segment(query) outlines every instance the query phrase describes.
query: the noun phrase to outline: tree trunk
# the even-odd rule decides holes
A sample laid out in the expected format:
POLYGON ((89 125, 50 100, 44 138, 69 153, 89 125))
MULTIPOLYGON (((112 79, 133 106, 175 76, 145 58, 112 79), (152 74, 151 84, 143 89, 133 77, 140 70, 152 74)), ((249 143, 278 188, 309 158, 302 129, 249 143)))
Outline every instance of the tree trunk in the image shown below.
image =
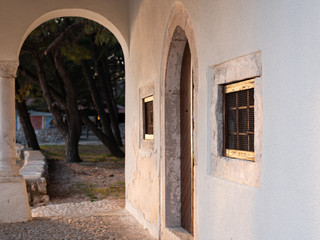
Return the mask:
POLYGON ((82 123, 77 104, 77 93, 73 81, 72 77, 69 75, 64 62, 57 53, 54 57, 56 68, 63 81, 65 87, 66 99, 66 105, 65 103, 66 110, 66 116, 68 131, 65 137, 66 149, 65 147, 66 155, 66 162, 81 162, 78 150, 78 144, 80 139, 82 128, 82 123))
POLYGON ((31 122, 25 102, 25 101, 20 102, 16 101, 16 106, 17 112, 20 120, 21 126, 22 124, 24 134, 27 142, 28 147, 30 147, 34 150, 40 150, 40 149, 34 129, 31 122))
POLYGON ((113 132, 114 137, 116 141, 119 146, 122 146, 122 141, 120 132, 119 128, 118 115, 118 111, 117 106, 115 101, 111 84, 111 78, 109 73, 109 69, 106 69, 107 74, 104 74, 102 63, 99 61, 95 61, 95 64, 97 69, 98 75, 98 79, 102 88, 103 96, 106 102, 107 107, 109 112, 110 120, 113 132))
POLYGON ((63 104, 65 108, 65 116, 57 103, 62 101, 54 98, 48 82, 45 76, 41 60, 37 52, 33 52, 37 69, 37 73, 41 88, 49 109, 53 116, 54 117, 55 125, 59 131, 64 137, 65 141, 66 162, 79 162, 81 161, 78 150, 78 143, 80 138, 81 132, 81 121, 79 113, 77 108, 76 97, 76 92, 72 83, 72 79, 70 78, 66 70, 64 63, 55 55, 54 59, 56 66, 56 68, 63 81, 66 90, 65 94, 66 94, 63 104))
POLYGON ((82 162, 82 160, 80 158, 78 150, 78 144, 79 140, 77 135, 74 135, 70 130, 69 134, 66 135, 64 139, 65 139, 65 149, 66 161, 67 163, 74 162, 82 162))
POLYGON ((87 82, 90 93, 95 106, 95 108, 99 115, 101 120, 102 125, 104 132, 98 131, 99 130, 89 119, 85 119, 81 115, 82 120, 87 126, 104 144, 111 152, 114 155, 118 157, 124 157, 124 156, 123 152, 119 149, 119 145, 116 141, 110 125, 110 121, 109 118, 106 113, 102 102, 101 99, 100 93, 95 83, 90 74, 90 72, 87 65, 83 61, 82 63, 82 67, 85 78, 87 82))
POLYGON ((33 51, 32 53, 34 57, 35 63, 37 70, 37 74, 41 89, 43 93, 44 98, 48 106, 49 111, 52 113, 54 120, 55 125, 61 134, 65 137, 68 132, 68 129, 64 121, 64 117, 62 112, 58 105, 59 101, 56 101, 52 95, 50 89, 49 83, 48 83, 43 69, 42 62, 37 52, 33 51))
POLYGON ((124 158, 125 154, 123 152, 117 145, 114 140, 112 141, 94 124, 85 114, 81 114, 81 117, 84 124, 98 137, 100 141, 102 141, 104 145, 108 148, 113 155, 120 158, 124 158))

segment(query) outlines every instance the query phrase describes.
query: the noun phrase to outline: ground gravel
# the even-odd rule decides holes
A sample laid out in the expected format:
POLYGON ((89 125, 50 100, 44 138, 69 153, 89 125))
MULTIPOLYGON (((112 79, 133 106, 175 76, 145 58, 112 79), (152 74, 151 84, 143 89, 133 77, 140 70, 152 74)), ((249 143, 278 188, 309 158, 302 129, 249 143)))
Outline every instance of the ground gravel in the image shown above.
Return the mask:
POLYGON ((0 223, 0 240, 36 240, 55 239, 59 240, 64 239, 83 239, 88 240, 99 239, 110 240, 121 239, 125 240, 155 239, 150 236, 147 230, 142 227, 126 210, 118 206, 116 202, 105 200, 95 202, 67 203, 44 206, 32 209, 33 220, 29 222, 8 224, 0 223))
POLYGON ((94 202, 88 201, 73 203, 68 203, 56 204, 39 207, 32 209, 32 216, 35 217, 88 217, 92 216, 109 214, 111 210, 121 210, 122 208, 114 201, 105 199, 105 200, 98 201, 94 202))

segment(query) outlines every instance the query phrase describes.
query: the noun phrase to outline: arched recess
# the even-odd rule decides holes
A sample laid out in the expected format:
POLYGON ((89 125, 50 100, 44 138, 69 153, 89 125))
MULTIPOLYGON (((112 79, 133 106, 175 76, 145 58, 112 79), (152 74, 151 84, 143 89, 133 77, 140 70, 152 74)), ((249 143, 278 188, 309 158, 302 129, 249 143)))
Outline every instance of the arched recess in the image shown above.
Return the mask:
MULTIPOLYGON (((34 21, 30 25, 25 32, 20 42, 19 46, 19 50, 17 53, 17 58, 19 60, 19 55, 22 47, 25 41, 29 34, 43 23, 50 20, 61 17, 78 17, 88 19, 97 23, 105 27, 114 35, 121 46, 124 58, 125 66, 125 79, 128 80, 127 68, 127 64, 129 60, 129 53, 128 44, 124 36, 116 26, 105 17, 95 12, 89 10, 83 9, 69 9, 68 8, 64 9, 56 10, 48 12, 39 17, 34 21)), ((19 63, 17 59, 16 63, 17 64, 19 63)), ((125 95, 127 92, 125 89, 125 95)))
POLYGON ((191 104, 192 117, 191 142, 191 152, 193 164, 192 179, 193 190, 192 199, 193 203, 192 220, 192 228, 191 232, 196 238, 198 234, 198 207, 197 209, 198 183, 198 105, 198 61, 196 47, 195 36, 189 15, 182 4, 177 3, 172 11, 165 38, 161 70, 161 111, 163 114, 161 116, 161 140, 162 144, 161 159, 161 229, 162 237, 166 238, 167 234, 175 233, 178 228, 179 233, 183 232, 182 214, 181 205, 182 201, 181 194, 182 185, 181 176, 181 139, 182 135, 180 129, 181 125, 180 118, 182 119, 180 108, 182 99, 180 95, 181 89, 182 74, 184 67, 184 55, 189 45, 191 55, 192 69, 192 88, 191 93, 192 97, 191 104))
POLYGON ((20 42, 19 48, 17 52, 17 59, 19 58, 19 54, 22 46, 25 40, 31 32, 43 23, 49 20, 60 17, 82 17, 96 22, 102 25, 107 28, 111 32, 112 32, 119 42, 122 48, 125 60, 126 63, 129 56, 128 43, 125 39, 124 36, 116 26, 106 18, 99 14, 89 10, 83 9, 61 9, 59 10, 55 10, 44 14, 35 20, 28 28, 24 34, 20 42))
MULTIPOLYGON (((17 59, 19 59, 19 55, 24 42, 28 36, 32 31, 38 27, 43 23, 50 20, 61 17, 79 17, 88 19, 97 23, 103 26, 109 30, 117 39, 121 46, 124 58, 125 66, 125 79, 128 80, 127 67, 127 63, 129 60, 129 54, 128 45, 123 35, 118 28, 105 17, 95 12, 89 10, 81 9, 69 9, 65 8, 67 9, 63 9, 51 11, 44 14, 33 22, 31 24, 26 31, 23 36, 20 42, 19 46, 19 50, 17 54, 17 59)), ((19 60, 16 60, 15 63, 17 65, 19 64, 19 60)), ((125 95, 127 94, 127 90, 125 88, 125 95)), ((16 76, 16 72, 12 75, 16 76)))

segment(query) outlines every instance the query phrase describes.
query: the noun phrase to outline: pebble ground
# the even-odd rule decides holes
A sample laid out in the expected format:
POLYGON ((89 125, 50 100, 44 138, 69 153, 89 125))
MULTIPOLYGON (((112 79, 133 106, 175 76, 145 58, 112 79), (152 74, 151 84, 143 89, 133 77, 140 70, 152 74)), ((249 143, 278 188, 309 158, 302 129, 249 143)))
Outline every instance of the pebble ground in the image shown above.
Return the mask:
POLYGON ((3 223, 0 224, 0 240, 59 240, 64 239, 93 240, 97 239, 106 240, 153 240, 148 231, 141 226, 127 211, 111 201, 107 200, 101 200, 103 201, 91 202, 73 203, 50 205, 36 208, 32 210, 33 220, 29 222, 7 224, 3 223))

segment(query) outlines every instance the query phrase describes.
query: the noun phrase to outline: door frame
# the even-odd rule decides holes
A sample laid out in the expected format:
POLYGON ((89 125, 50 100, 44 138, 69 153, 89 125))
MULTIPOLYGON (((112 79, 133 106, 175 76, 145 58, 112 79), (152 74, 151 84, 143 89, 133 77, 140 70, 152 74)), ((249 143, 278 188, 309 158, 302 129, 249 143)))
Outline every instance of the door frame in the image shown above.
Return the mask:
POLYGON ((182 229, 181 224, 181 206, 180 169, 180 116, 180 102, 179 95, 181 67, 183 54, 186 42, 188 41, 191 54, 193 77, 193 134, 193 159, 194 163, 193 176, 193 184, 194 188, 193 195, 193 226, 194 238, 198 238, 198 116, 198 63, 194 33, 189 16, 182 4, 176 3, 171 15, 167 30, 164 44, 162 60, 160 89, 161 97, 160 105, 161 113, 161 144, 160 167, 160 178, 161 176, 160 187, 161 192, 160 199, 161 202, 160 207, 160 220, 161 238, 167 239, 173 234, 178 235, 183 232, 188 236, 192 235, 182 229))

